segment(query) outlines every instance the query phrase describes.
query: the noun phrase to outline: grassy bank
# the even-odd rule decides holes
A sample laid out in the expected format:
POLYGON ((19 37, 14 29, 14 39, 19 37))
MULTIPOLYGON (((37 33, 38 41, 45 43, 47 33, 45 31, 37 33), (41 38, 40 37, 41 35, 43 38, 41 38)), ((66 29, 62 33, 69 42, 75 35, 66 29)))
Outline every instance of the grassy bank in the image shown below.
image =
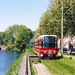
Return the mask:
MULTIPOLYGON (((16 61, 11 65, 6 74, 7 75, 18 75, 19 69, 22 62, 22 60, 25 54, 32 55, 34 55, 33 49, 26 49, 26 52, 22 53, 19 57, 20 58, 16 59, 16 61)), ((32 72, 33 74, 33 69, 32 72)))
POLYGON ((22 61, 22 59, 25 54, 26 53, 22 53, 19 57, 20 58, 16 59, 16 61, 11 65, 6 74, 7 75, 18 75, 18 70, 19 72, 20 65, 22 61))
POLYGON ((42 63, 46 65, 51 73, 53 74, 51 75, 75 75, 75 61, 71 59, 64 57, 64 58, 53 60, 55 59, 49 60, 42 60, 42 63))

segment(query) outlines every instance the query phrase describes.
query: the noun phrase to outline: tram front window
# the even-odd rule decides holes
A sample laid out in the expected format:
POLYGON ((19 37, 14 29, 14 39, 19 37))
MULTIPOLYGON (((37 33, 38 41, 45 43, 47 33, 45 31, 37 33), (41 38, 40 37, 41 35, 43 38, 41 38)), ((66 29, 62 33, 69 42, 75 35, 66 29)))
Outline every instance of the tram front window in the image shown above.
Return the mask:
POLYGON ((45 38, 44 36, 44 47, 47 48, 54 48, 55 46, 55 37, 50 36, 46 36, 45 38))

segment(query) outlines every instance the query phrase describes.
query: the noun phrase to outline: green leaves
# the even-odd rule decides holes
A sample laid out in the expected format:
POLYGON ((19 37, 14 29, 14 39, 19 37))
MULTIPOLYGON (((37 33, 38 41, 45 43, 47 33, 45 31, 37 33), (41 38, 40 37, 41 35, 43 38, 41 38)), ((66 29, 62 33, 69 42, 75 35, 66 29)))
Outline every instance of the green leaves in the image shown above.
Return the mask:
POLYGON ((15 42, 16 47, 21 50, 21 51, 25 49, 27 44, 28 44, 30 39, 32 38, 32 34, 31 30, 27 28, 22 28, 24 29, 20 30, 21 31, 17 34, 15 42))
POLYGON ((0 45, 3 45, 5 41, 5 33, 4 32, 0 32, 0 45))
MULTIPOLYGON (((54 34, 58 36, 59 38, 61 35, 61 13, 62 9, 61 8, 62 0, 52 0, 52 5, 48 7, 49 8, 45 11, 47 12, 44 12, 40 19, 39 26, 36 31, 35 35, 33 39, 36 39, 39 35, 44 34, 52 34, 50 35, 54 34)), ((63 16, 64 20, 62 21, 64 21, 63 28, 63 34, 64 36, 70 34, 70 35, 74 35, 75 33, 75 12, 74 14, 75 10, 75 1, 73 0, 63 0, 64 5, 63 6, 63 11, 64 15, 63 16)))
POLYGON ((32 35, 32 31, 24 25, 15 25, 11 26, 8 26, 10 27, 6 30, 4 31, 6 32, 0 32, 0 44, 3 44, 6 45, 8 50, 14 50, 15 49, 20 50, 25 49, 26 44, 28 44, 30 39, 31 39, 32 35), (4 43, 2 43, 2 42, 3 42, 4 43))

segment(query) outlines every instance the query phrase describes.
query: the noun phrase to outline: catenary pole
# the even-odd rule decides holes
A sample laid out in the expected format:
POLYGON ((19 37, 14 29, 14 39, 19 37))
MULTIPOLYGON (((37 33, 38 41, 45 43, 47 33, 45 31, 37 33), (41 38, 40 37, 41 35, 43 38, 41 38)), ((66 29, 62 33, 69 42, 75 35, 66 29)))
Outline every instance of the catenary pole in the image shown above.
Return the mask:
MULTIPOLYGON (((62 0, 61 9, 61 55, 63 58, 63 16, 74 6, 75 6, 75 4, 74 5, 71 6, 70 7, 65 13, 63 13, 63 9, 64 3, 63 5, 63 0, 62 0)), ((69 0, 69 2, 70 4, 70 0, 69 0)), ((74 2, 75 3, 75 0, 74 2)))
POLYGON ((61 20, 61 55, 63 58, 63 0, 62 1, 62 9, 61 20))

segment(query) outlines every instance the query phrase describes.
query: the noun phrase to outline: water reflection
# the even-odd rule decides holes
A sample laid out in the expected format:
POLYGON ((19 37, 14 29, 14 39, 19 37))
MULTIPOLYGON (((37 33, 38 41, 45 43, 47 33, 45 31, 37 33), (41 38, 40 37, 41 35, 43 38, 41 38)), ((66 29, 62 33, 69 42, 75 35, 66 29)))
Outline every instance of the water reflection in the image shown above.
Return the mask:
POLYGON ((5 75, 6 73, 6 72, 10 66, 16 59, 16 57, 17 57, 21 54, 15 53, 17 52, 12 52, 0 50, 0 75, 5 75))

